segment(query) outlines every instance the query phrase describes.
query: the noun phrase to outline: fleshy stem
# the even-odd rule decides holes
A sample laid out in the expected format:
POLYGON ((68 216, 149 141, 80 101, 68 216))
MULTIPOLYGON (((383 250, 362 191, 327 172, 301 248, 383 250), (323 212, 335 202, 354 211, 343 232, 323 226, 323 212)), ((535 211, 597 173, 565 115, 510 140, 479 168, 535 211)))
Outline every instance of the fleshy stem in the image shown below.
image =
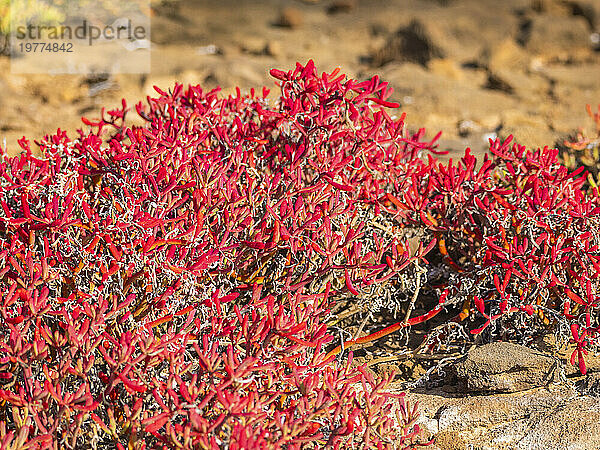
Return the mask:
POLYGON ((374 341, 405 327, 416 325, 427 321, 435 316, 442 310, 445 299, 449 291, 445 290, 440 297, 438 305, 427 313, 413 318, 395 323, 379 331, 363 337, 346 341, 341 345, 337 346, 326 355, 325 360, 340 353, 343 344, 344 350, 348 349, 354 345, 358 344, 362 344, 374 341))

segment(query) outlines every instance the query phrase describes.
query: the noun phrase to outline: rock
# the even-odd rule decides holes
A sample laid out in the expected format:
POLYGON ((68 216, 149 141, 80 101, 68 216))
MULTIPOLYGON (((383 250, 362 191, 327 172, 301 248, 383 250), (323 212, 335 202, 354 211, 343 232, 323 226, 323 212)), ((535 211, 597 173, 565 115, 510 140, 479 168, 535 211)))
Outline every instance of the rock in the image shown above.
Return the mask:
POLYGON ((483 86, 487 89, 500 91, 509 94, 513 94, 514 90, 513 86, 504 79, 495 73, 490 73, 488 76, 487 83, 483 86))
POLYGON ((567 3, 561 0, 532 0, 530 6, 533 11, 537 13, 545 13, 560 16, 567 16, 571 15, 571 9, 567 3))
MULTIPOLYGON (((548 448, 557 449, 566 447, 553 444, 552 438, 546 436, 545 419, 580 398, 575 388, 562 384, 520 392, 507 394, 490 394, 453 398, 445 394, 434 392, 408 392, 405 399, 412 405, 418 402, 420 414, 417 424, 431 437, 435 437, 437 447, 442 450, 471 448, 484 449, 502 449, 527 448, 519 444, 526 437, 530 443, 536 436, 543 440, 545 447, 529 447, 533 448, 548 448)), ((575 439, 581 423, 587 423, 587 419, 583 419, 583 414, 575 414, 572 419, 564 420, 564 432, 575 439)), ((554 436, 555 442, 561 442, 559 436, 554 436)), ((594 446, 573 448, 599 448, 594 446)))
POLYGON ((571 14, 578 16, 582 16, 589 24, 591 29, 599 30, 600 24, 600 3, 595 0, 573 0, 565 2, 571 9, 571 14))
POLYGON ((481 131, 481 127, 478 124, 471 120, 460 120, 457 126, 459 136, 464 137, 481 131))
POLYGON ((542 55, 547 59, 559 58, 560 59, 568 59, 572 53, 577 53, 581 51, 587 52, 591 52, 591 43, 589 37, 590 32, 588 24, 584 18, 575 16, 563 17, 558 17, 546 14, 534 16, 523 23, 522 27, 521 40, 526 49, 535 54, 542 55))
POLYGON ((435 441, 433 445, 432 450, 463 450, 468 448, 469 443, 465 440, 464 436, 460 432, 452 431, 444 431, 435 435, 435 441))
POLYGON ((592 43, 593 50, 596 52, 600 52, 600 33, 596 32, 595 32, 591 34, 590 39, 592 43))
MULTIPOLYGON (((478 59, 485 47, 504 38, 508 35, 507 31, 518 27, 518 17, 513 14, 500 14, 496 8, 491 8, 482 2, 462 2, 453 3, 445 7, 421 8, 413 14, 406 14, 399 21, 402 25, 388 40, 387 44, 376 53, 372 55, 374 64, 379 65, 392 61, 411 61, 424 64, 431 59, 437 57, 450 58, 459 64, 478 63, 478 59), (410 47, 415 48, 414 53, 420 54, 419 47, 427 53, 420 57, 403 57, 404 54, 411 54, 410 47), (404 47, 409 47, 407 52, 404 47)), ((387 23, 392 22, 389 18, 387 23)))
POLYGON ((528 432, 518 442, 515 448, 524 450, 558 448, 571 449, 595 449, 600 448, 600 399, 583 397, 570 400, 560 405, 548 414, 538 418, 528 432))
POLYGON ((210 45, 200 46, 196 48, 196 53, 199 55, 220 55, 224 53, 222 49, 217 46, 213 44, 208 44, 210 45))
POLYGON ((279 41, 273 40, 268 41, 268 42, 265 50, 268 55, 276 58, 282 56, 283 52, 283 47, 282 45, 279 41))
POLYGON ((302 12, 298 9, 293 7, 286 7, 281 10, 279 17, 276 23, 281 27, 290 28, 296 28, 302 25, 303 21, 303 16, 302 12))
POLYGON ((523 69, 528 67, 529 60, 528 54, 511 38, 507 38, 485 49, 481 57, 482 60, 489 70, 493 72, 498 70, 519 68, 523 69))
POLYGON ((571 16, 582 17, 587 23, 591 31, 598 28, 600 17, 600 3, 595 0, 532 0, 530 9, 536 13, 567 17, 571 16))
POLYGON ((379 37, 387 35, 389 33, 388 24, 384 23, 374 23, 370 25, 370 34, 374 37, 379 37))
POLYGON ((261 55, 265 53, 267 44, 263 38, 255 36, 248 36, 250 37, 245 37, 243 42, 241 45, 241 50, 246 53, 253 55, 261 55))
POLYGON ((600 448, 600 398, 581 397, 573 387, 566 384, 559 384, 516 393, 475 396, 460 398, 453 398, 435 393, 407 392, 406 399, 411 406, 418 401, 420 414, 417 422, 429 437, 435 437, 434 448, 442 450, 454 450, 472 448, 489 450, 502 449, 578 449, 582 450, 600 448))
POLYGON ((545 386, 558 379, 557 360, 541 353, 523 346, 504 342, 498 342, 472 348, 468 353, 465 359, 457 363, 454 368, 458 380, 468 391, 483 392, 516 392, 531 389, 536 387, 545 386))
POLYGON ((592 373, 588 373, 583 381, 581 382, 580 387, 582 394, 591 396, 600 397, 600 372, 594 372, 592 373))
POLYGON ((499 12, 499 8, 504 7, 510 8, 508 1, 491 8, 483 2, 461 1, 444 8, 434 8, 430 11, 423 8, 423 13, 416 16, 427 26, 427 30, 433 43, 443 51, 445 57, 453 59, 462 64, 476 61, 486 47, 499 42, 510 35, 509 31, 518 28, 519 18, 514 14, 503 14, 499 12))
POLYGON ((393 99, 401 102, 402 111, 407 113, 406 123, 409 130, 415 130, 424 126, 429 132, 428 138, 432 138, 439 129, 443 131, 440 149, 452 149, 453 158, 464 153, 465 147, 469 145, 479 159, 489 146, 487 140, 483 135, 496 130, 500 124, 502 111, 523 108, 515 97, 502 92, 481 88, 487 78, 484 70, 476 69, 470 70, 462 69, 464 79, 456 80, 439 74, 435 74, 420 65, 413 63, 391 64, 372 72, 389 81, 394 91, 393 99), (473 132, 466 140, 459 137, 457 123, 461 120, 470 120, 482 126, 481 134, 473 132), (485 125, 481 122, 491 122, 492 126, 485 125))
POLYGON ((539 74, 528 74, 521 70, 517 69, 509 69, 503 68, 490 72, 485 88, 499 90, 509 94, 513 94, 525 100, 544 94, 549 90, 550 84, 547 79, 539 74))
POLYGON ((375 53, 372 61, 375 66, 381 66, 393 61, 406 61, 426 65, 432 58, 443 57, 444 55, 441 49, 433 42, 429 27, 419 20, 413 20, 409 25, 398 30, 388 41, 385 46, 375 53))
POLYGON ((432 73, 451 79, 457 80, 461 80, 465 78, 464 72, 456 62, 456 61, 446 58, 437 58, 430 60, 427 66, 432 73))
POLYGON ((356 0, 336 0, 331 3, 327 9, 327 13, 330 14, 345 13, 349 12, 356 7, 356 0))

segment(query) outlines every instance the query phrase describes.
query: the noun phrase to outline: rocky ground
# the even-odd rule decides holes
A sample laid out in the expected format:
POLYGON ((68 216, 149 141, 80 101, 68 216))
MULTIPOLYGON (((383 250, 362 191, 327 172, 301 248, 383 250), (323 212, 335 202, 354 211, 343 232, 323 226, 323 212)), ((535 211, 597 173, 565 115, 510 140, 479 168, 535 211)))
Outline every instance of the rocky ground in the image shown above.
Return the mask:
MULTIPOLYGON (((582 377, 567 361, 565 353, 556 352, 552 343, 533 349, 513 344, 499 342, 471 349, 466 356, 455 360, 441 371, 441 375, 435 383, 424 383, 421 387, 411 389, 405 398, 412 404, 418 402, 421 415, 419 422, 427 434, 437 439, 431 448, 443 450, 474 449, 488 450, 497 449, 565 449, 584 450, 600 448, 600 358, 589 358, 590 372, 582 377)), ((400 383, 398 391, 404 387, 400 383)))
POLYGON ((167 0, 155 9, 152 24, 152 71, 146 75, 55 76, 11 74, 9 57, 0 57, 0 138, 5 138, 11 153, 17 151, 16 140, 24 135, 35 139, 60 127, 71 131, 81 126, 79 116, 97 117, 100 108, 119 105, 123 96, 132 104, 154 93, 153 84, 167 88, 177 81, 210 87, 221 86, 227 91, 237 85, 245 89, 263 85, 274 86, 267 72, 272 67, 289 68, 312 57, 321 71, 339 67, 348 74, 362 79, 377 74, 391 83, 412 130, 426 126, 430 137, 443 130, 442 146, 460 154, 466 146, 483 152, 489 137, 514 133, 522 144, 534 147, 553 144, 585 122, 585 103, 600 104, 600 3, 595 0, 303 0, 266 0, 241 2, 234 0, 167 0))
MULTIPOLYGON (((269 0, 240 2, 236 0, 170 0, 155 9, 152 24, 152 71, 144 75, 27 75, 10 73, 10 59, 0 55, 0 135, 12 155, 18 151, 16 140, 24 135, 34 140, 59 128, 73 131, 81 126, 80 116, 97 117, 101 107, 115 107, 124 96, 130 105, 154 93, 153 85, 166 89, 178 81, 212 88, 220 84, 229 93, 236 85, 244 89, 274 84, 267 71, 274 67, 286 69, 312 58, 320 70, 329 71, 337 67, 351 76, 363 79, 377 74, 395 89, 392 99, 400 103, 410 129, 427 128, 429 138, 443 130, 441 147, 450 150, 450 156, 460 156, 468 145, 481 155, 489 137, 515 135, 518 142, 531 147, 555 145, 582 125, 591 125, 585 114, 585 104, 600 104, 600 2, 596 0, 269 0)), ((438 440, 433 448, 446 449, 549 448, 600 449, 600 360, 589 359, 590 374, 582 378, 568 363, 569 352, 547 342, 533 350, 506 343, 490 344, 448 361, 427 383, 409 389, 408 400, 421 404, 421 426, 438 440)), ((405 390, 407 385, 400 381, 393 389, 405 390)), ((406 372, 407 362, 394 367, 390 367, 406 372)))

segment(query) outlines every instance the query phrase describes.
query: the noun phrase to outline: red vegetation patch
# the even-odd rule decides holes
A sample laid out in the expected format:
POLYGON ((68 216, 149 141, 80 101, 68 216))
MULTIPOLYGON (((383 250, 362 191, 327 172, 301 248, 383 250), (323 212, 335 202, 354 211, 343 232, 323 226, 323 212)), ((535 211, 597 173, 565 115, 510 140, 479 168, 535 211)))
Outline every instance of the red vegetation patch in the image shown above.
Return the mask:
POLYGON ((435 142, 423 142, 424 131, 407 135, 402 118, 388 116, 390 89, 376 77, 360 83, 337 73, 318 75, 312 62, 288 72, 272 71, 282 90, 275 105, 266 100, 267 92, 220 97, 217 92, 178 85, 135 109, 148 122, 144 128, 125 128, 126 104, 96 122, 85 121, 93 130, 71 140, 63 131, 38 143, 43 156, 33 157, 27 141, 20 142, 25 152, 0 164, 0 445, 23 442, 44 447, 62 445, 72 448, 112 447, 293 448, 366 443, 368 447, 406 447, 419 440, 415 408, 402 407, 392 412, 391 394, 363 368, 333 359, 338 341, 328 326, 331 306, 340 301, 361 301, 370 309, 403 309, 406 319, 370 336, 346 343, 368 342, 397 329, 422 322, 447 309, 461 325, 490 338, 522 340, 550 327, 577 342, 574 358, 585 372, 584 354, 598 342, 597 286, 600 270, 598 197, 582 191, 583 176, 570 172, 558 162, 556 149, 527 152, 521 147, 496 141, 479 169, 468 151, 459 164, 439 164, 433 156, 435 142), (430 308, 413 317, 420 284, 404 283, 415 275, 429 286, 430 308), (411 251, 407 240, 415 230, 422 232, 422 242, 411 251))

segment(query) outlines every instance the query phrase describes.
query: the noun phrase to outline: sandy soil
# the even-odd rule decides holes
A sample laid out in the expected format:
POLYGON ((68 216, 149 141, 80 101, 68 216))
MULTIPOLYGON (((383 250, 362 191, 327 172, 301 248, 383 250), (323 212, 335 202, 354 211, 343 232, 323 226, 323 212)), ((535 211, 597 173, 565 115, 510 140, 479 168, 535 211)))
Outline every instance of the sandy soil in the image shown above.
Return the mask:
POLYGON ((400 102, 410 129, 427 127, 429 137, 443 130, 442 146, 460 154, 467 145, 481 152, 490 136, 514 134, 522 144, 534 147, 553 144, 586 122, 585 103, 600 104, 600 2, 593 0, 308 0, 215 1, 170 0, 155 8, 152 20, 152 71, 146 75, 83 76, 67 75, 56 76, 11 74, 9 58, 0 56, 0 143, 4 137, 10 154, 18 151, 16 140, 24 135, 34 140, 59 128, 73 131, 81 126, 80 116, 98 117, 100 108, 116 106, 124 96, 131 105, 153 93, 153 84, 166 89, 177 81, 212 87, 219 85, 227 92, 236 86, 247 88, 274 85, 267 72, 271 67, 289 68, 312 57, 321 71, 339 67, 350 76, 362 79, 378 74, 395 88, 393 99, 400 102))

